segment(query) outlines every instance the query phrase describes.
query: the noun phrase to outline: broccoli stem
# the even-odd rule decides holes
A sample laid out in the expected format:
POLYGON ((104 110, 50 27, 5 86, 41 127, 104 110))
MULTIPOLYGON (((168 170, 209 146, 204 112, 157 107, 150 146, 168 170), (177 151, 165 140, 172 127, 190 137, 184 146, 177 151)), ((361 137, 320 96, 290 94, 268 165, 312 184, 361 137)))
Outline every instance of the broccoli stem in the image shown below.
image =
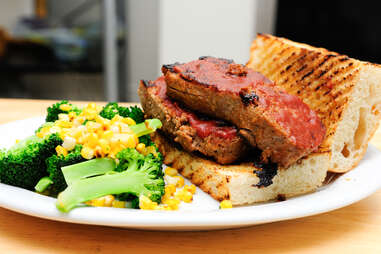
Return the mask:
POLYGON ((41 178, 37 184, 36 183, 35 190, 38 192, 42 192, 46 190, 53 182, 48 176, 44 176, 46 177, 41 178))
POLYGON ((94 176, 104 174, 115 169, 116 165, 115 160, 107 158, 98 158, 87 161, 71 165, 62 167, 62 172, 66 181, 67 185, 71 185, 75 181, 80 179, 94 176))
POLYGON ((149 190, 144 186, 152 181, 147 174, 139 171, 131 170, 127 170, 119 173, 112 171, 107 174, 79 180, 74 182, 66 189, 58 195, 57 202, 57 209, 63 212, 68 212, 80 203, 100 197, 110 194, 119 194, 127 192, 138 196, 142 194, 148 196, 149 190))
POLYGON ((152 133, 156 131, 156 129, 161 128, 162 124, 160 120, 158 119, 149 119, 142 123, 134 125, 129 126, 129 127, 135 134, 138 137, 146 135, 152 133))

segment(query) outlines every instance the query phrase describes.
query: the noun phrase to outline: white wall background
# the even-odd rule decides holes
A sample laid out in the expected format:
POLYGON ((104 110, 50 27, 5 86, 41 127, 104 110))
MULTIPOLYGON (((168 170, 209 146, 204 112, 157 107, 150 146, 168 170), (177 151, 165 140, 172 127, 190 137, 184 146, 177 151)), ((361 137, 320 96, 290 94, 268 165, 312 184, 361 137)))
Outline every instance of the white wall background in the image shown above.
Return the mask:
POLYGON ((17 21, 19 17, 24 16, 31 16, 34 11, 34 5, 32 0, 3 0, 1 1, 0 2, 0 26, 6 28, 9 32, 13 28, 17 21))
POLYGON ((159 63, 183 62, 192 60, 204 55, 208 55, 233 59, 239 63, 245 63, 248 59, 248 54, 250 45, 255 33, 255 21, 257 1, 249 0, 184 0, 162 0, 160 7, 160 23, 159 56, 159 63))

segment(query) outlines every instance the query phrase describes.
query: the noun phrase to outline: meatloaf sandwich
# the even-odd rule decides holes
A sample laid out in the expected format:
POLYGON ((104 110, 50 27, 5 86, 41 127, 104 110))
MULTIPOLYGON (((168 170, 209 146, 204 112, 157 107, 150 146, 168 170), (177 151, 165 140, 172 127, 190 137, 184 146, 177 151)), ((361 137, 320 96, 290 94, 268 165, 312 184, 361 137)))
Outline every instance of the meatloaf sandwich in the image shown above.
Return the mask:
MULTIPOLYGON (((230 114, 218 114, 209 101, 220 95, 220 91, 212 86, 217 76, 207 76, 209 72, 202 74, 210 83, 214 94, 210 93, 208 99, 190 103, 188 98, 171 95, 169 82, 178 82, 178 77, 168 77, 182 73, 175 70, 182 66, 178 64, 163 67, 164 76, 154 81, 141 81, 138 92, 146 115, 160 119, 163 123, 162 131, 152 136, 164 158, 164 163, 175 167, 179 172, 217 200, 229 200, 235 205, 249 204, 278 198, 282 199, 316 190, 323 182, 327 173, 329 153, 312 153, 323 139, 325 130, 317 115, 295 96, 291 96, 279 89, 267 78, 229 60, 206 57, 202 57, 199 61, 221 65, 221 71, 225 71, 227 79, 245 79, 238 93, 225 94, 226 105, 219 103, 220 109, 230 112, 230 114), (274 116, 275 111, 282 112, 283 117, 287 115, 300 124, 305 120, 304 129, 300 125, 298 131, 280 120, 282 116, 274 116), (227 116, 235 113, 238 120, 234 121, 227 116), (278 102, 274 107, 265 106, 272 101, 278 102), (205 109, 194 107, 198 103, 206 107, 205 109), (248 72, 241 76, 240 71, 248 72), (300 138, 305 142, 301 146, 300 138), (276 156, 278 150, 282 156, 276 156), (235 108, 228 108, 233 103, 235 108), (261 147, 257 144, 267 144, 261 147)), ((188 82, 197 84, 196 80, 180 78, 188 82)), ((193 75, 197 75, 197 70, 191 70, 193 75)))

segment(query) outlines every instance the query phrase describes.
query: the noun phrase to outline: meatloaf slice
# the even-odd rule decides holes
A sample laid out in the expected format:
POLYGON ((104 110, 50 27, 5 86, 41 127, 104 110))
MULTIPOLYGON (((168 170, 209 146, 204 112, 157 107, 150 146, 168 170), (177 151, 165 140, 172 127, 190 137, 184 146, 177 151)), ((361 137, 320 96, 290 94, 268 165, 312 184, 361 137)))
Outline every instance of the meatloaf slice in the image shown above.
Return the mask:
POLYGON ((297 97, 289 94, 274 85, 274 83, 259 73, 235 63, 231 60, 209 57, 202 57, 197 60, 182 64, 164 65, 162 69, 167 85, 167 95, 176 100, 180 101, 193 110, 205 113, 210 116, 223 119, 230 122, 238 127, 242 135, 247 138, 250 144, 262 150, 262 157, 264 161, 270 160, 285 168, 315 150, 322 141, 325 134, 325 128, 316 113, 312 110, 297 97))
POLYGON ((186 151, 193 152, 197 151, 206 156, 214 158, 219 164, 230 164, 245 155, 247 149, 247 145, 245 139, 238 135, 238 130, 233 126, 222 121, 206 119, 201 118, 192 112, 183 108, 177 103, 170 100, 166 95, 166 84, 163 76, 154 81, 141 81, 139 87, 138 92, 143 109, 148 117, 160 119, 163 123, 162 130, 170 137, 180 144, 186 151))

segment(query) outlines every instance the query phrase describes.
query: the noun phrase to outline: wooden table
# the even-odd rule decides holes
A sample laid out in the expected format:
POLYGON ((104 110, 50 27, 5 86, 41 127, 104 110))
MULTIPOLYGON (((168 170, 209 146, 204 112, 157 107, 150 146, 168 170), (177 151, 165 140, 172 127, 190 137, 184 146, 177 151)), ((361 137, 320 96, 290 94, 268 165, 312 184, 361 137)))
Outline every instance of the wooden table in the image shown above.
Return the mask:
MULTIPOLYGON (((324 214, 289 221, 279 222, 239 229, 207 232, 157 232, 130 230, 98 226, 90 226, 50 221, 20 214, 0 208, 0 253, 144 253, 252 253, 256 252, 261 253, 381 253, 381 190, 369 197, 353 205, 324 214)), ((49 101, 0 99, 0 123, 44 114, 46 107, 53 102, 49 101)), ((372 141, 381 150, 381 132, 379 129, 372 141)))

